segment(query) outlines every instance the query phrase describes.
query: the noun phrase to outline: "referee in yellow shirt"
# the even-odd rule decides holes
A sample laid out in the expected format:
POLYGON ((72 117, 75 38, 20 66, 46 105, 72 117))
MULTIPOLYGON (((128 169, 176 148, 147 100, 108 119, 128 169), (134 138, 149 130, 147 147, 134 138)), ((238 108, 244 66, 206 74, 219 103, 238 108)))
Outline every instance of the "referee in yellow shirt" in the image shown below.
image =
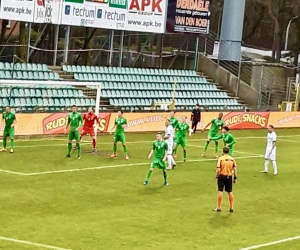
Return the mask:
POLYGON ((223 156, 220 157, 217 164, 216 177, 218 188, 217 208, 214 209, 214 211, 219 212, 221 212, 221 208, 223 197, 223 193, 224 189, 228 193, 230 205, 230 209, 229 212, 233 213, 234 209, 234 196, 232 192, 232 183, 236 183, 237 179, 237 170, 236 163, 233 157, 229 156, 229 148, 225 147, 223 149, 223 156), (231 175, 234 173, 234 176, 231 175))

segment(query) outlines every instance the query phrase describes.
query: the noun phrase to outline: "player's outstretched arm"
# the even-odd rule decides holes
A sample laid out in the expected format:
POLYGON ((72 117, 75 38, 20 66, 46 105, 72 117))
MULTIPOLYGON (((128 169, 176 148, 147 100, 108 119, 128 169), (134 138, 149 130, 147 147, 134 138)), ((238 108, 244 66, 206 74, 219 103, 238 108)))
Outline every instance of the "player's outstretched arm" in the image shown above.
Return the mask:
POLYGON ((163 162, 166 162, 168 150, 166 148, 165 150, 165 154, 163 158, 163 162))
POLYGON ((212 123, 213 122, 209 122, 202 130, 203 133, 212 123))
POLYGON ((276 141, 273 141, 271 151, 270 149, 270 154, 271 156, 272 152, 276 145, 276 141))
POLYGON ((68 116, 68 120, 66 126, 66 130, 68 128, 71 122, 70 116, 68 116))
POLYGON ((11 126, 12 128, 16 126, 15 125, 17 122, 16 118, 15 118, 11 126))
POLYGON ((115 123, 110 132, 110 134, 112 134, 116 126, 116 125, 115 123))
POLYGON ((234 183, 236 183, 237 179, 237 170, 236 163, 233 164, 235 164, 233 169, 234 171, 234 183))
POLYGON ((220 174, 221 162, 219 159, 217 163, 216 175, 216 179, 218 182, 218 178, 220 174))
POLYGON ((235 138, 232 136, 232 140, 231 143, 228 144, 228 146, 231 146, 235 144, 236 142, 235 138))
POLYGON ((222 139, 220 138, 224 138, 223 137, 222 133, 221 135, 219 135, 215 137, 211 137, 210 140, 216 141, 222 139))
POLYGON ((148 157, 149 160, 152 156, 154 151, 154 150, 152 149, 149 154, 148 157))
POLYGON ((124 130, 127 126, 127 120, 125 118, 124 125, 123 123, 122 127, 124 130))

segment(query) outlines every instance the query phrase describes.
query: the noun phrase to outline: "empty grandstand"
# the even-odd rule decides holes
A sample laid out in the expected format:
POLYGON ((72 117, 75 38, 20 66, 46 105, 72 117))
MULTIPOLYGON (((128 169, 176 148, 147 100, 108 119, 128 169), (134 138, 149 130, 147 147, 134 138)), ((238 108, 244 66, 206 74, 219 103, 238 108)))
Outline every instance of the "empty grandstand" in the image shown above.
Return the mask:
MULTIPOLYGON (((93 91, 86 86, 91 82, 100 82, 102 87, 101 96, 100 110, 113 110, 119 108, 132 111, 141 110, 149 110, 157 103, 169 103, 172 99, 174 87, 174 83, 176 80, 175 99, 175 109, 180 110, 190 109, 198 102, 204 110, 240 110, 244 109, 244 105, 239 103, 236 99, 229 96, 227 92, 218 89, 216 85, 210 82, 204 77, 199 76, 195 71, 170 69, 153 69, 106 67, 64 65, 60 71, 70 75, 77 81, 83 83, 81 88, 73 86, 66 80, 66 85, 53 85, 53 81, 60 81, 65 80, 58 73, 50 70, 45 64, 15 63, 0 63, 0 79, 12 80, 20 80, 19 84, 9 85, 10 84, 0 85, 0 94, 1 92, 0 104, 1 108, 7 105, 12 106, 18 112, 31 112, 38 111, 53 112, 67 110, 72 104, 76 104, 82 109, 95 105, 95 94, 91 95, 93 91), (44 81, 51 81, 52 83, 48 85, 43 85, 23 84, 21 80, 44 81)), ((156 108, 162 108, 159 104, 156 108)))

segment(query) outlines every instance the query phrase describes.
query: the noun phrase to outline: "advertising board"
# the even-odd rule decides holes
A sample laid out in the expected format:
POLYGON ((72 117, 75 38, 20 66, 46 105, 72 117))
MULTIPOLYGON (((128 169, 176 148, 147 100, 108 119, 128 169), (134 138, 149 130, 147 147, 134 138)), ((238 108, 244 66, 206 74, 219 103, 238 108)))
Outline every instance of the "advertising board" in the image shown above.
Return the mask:
POLYGON ((211 0, 191 0, 193 1, 187 0, 169 0, 167 12, 167 18, 166 31, 171 33, 175 32, 184 33, 208 34, 209 30, 210 20, 210 6, 211 0))
POLYGON ((0 17, 1 19, 14 20, 28 22, 33 22, 34 9, 35 3, 36 0, 1 0, 0 17))
POLYGON ((66 25, 81 26, 108 29, 124 29, 127 21, 126 16, 127 16, 127 12, 126 8, 127 2, 123 0, 113 0, 105 1, 107 0, 97 1, 92 1, 70 0, 65 0, 63 4, 62 12, 62 16, 61 23, 66 25))
POLYGON ((97 28, 120 30, 157 33, 165 33, 166 10, 167 0, 1 0, 1 7, 0 18, 4 19, 38 23, 49 23, 76 26, 81 26, 97 28))
POLYGON ((128 0, 128 21, 126 29, 127 30, 143 32, 160 33, 165 33, 166 10, 167 0, 128 0))
POLYGON ((33 18, 33 22, 36 23, 47 23, 60 24, 61 22, 61 12, 62 4, 63 0, 33 0, 36 1, 34 14, 33 18))
MULTIPOLYGON (((291 128, 300 127, 300 112, 224 112, 224 126, 227 126, 231 129, 266 129, 269 125, 273 125, 276 128, 291 128)), ((40 113, 38 114, 16 114, 17 119, 16 130, 16 135, 50 135, 63 134, 67 119, 68 113, 40 113)), ((124 117, 126 118, 128 123, 125 129, 126 132, 147 132, 164 131, 165 127, 165 119, 168 117, 169 113, 124 113, 124 117)), ((99 113, 99 125, 98 132, 110 132, 114 124, 117 113, 99 113)), ((202 112, 201 121, 198 125, 198 129, 203 129, 212 119, 217 117, 219 113, 213 112, 202 112)), ((190 117, 190 112, 177 112, 176 116, 179 120, 183 115, 188 117, 190 117)), ((4 128, 0 128, 1 132, 4 128)))

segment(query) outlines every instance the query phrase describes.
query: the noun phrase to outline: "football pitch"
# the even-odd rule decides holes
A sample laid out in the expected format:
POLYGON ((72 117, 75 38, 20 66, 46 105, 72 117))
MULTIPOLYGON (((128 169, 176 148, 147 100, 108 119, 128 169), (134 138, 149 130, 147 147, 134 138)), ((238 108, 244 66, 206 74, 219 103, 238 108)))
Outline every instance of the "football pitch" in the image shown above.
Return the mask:
POLYGON ((271 162, 268 174, 262 174, 266 141, 266 130, 249 130, 231 131, 237 141, 234 148, 234 154, 238 167, 238 180, 233 190, 235 195, 235 210, 233 214, 229 213, 229 201, 225 192, 221 214, 211 211, 216 207, 217 189, 215 177, 216 161, 213 157, 214 143, 210 144, 206 157, 200 157, 208 133, 198 133, 187 138, 187 162, 182 163, 182 149, 178 147, 177 168, 168 172, 169 186, 164 186, 162 172, 155 169, 148 186, 143 185, 150 163, 147 158, 155 137, 154 133, 140 134, 126 133, 129 161, 123 158, 122 146, 118 143, 118 156, 115 160, 108 158, 112 152, 112 135, 102 135, 98 136, 98 153, 91 153, 90 137, 85 137, 82 143, 82 160, 77 160, 75 150, 70 158, 64 158, 67 152, 67 137, 22 139, 16 140, 15 154, 0 153, 0 162, 1 189, 0 196, 0 249, 10 250, 34 250, 38 249, 75 250, 112 250, 123 249, 188 250, 192 249, 207 250, 237 250, 264 249, 268 250, 289 249, 300 249, 300 218, 299 214, 300 200, 300 166, 299 162, 300 142, 299 129, 277 130, 277 159, 279 175, 274 176, 271 162))

